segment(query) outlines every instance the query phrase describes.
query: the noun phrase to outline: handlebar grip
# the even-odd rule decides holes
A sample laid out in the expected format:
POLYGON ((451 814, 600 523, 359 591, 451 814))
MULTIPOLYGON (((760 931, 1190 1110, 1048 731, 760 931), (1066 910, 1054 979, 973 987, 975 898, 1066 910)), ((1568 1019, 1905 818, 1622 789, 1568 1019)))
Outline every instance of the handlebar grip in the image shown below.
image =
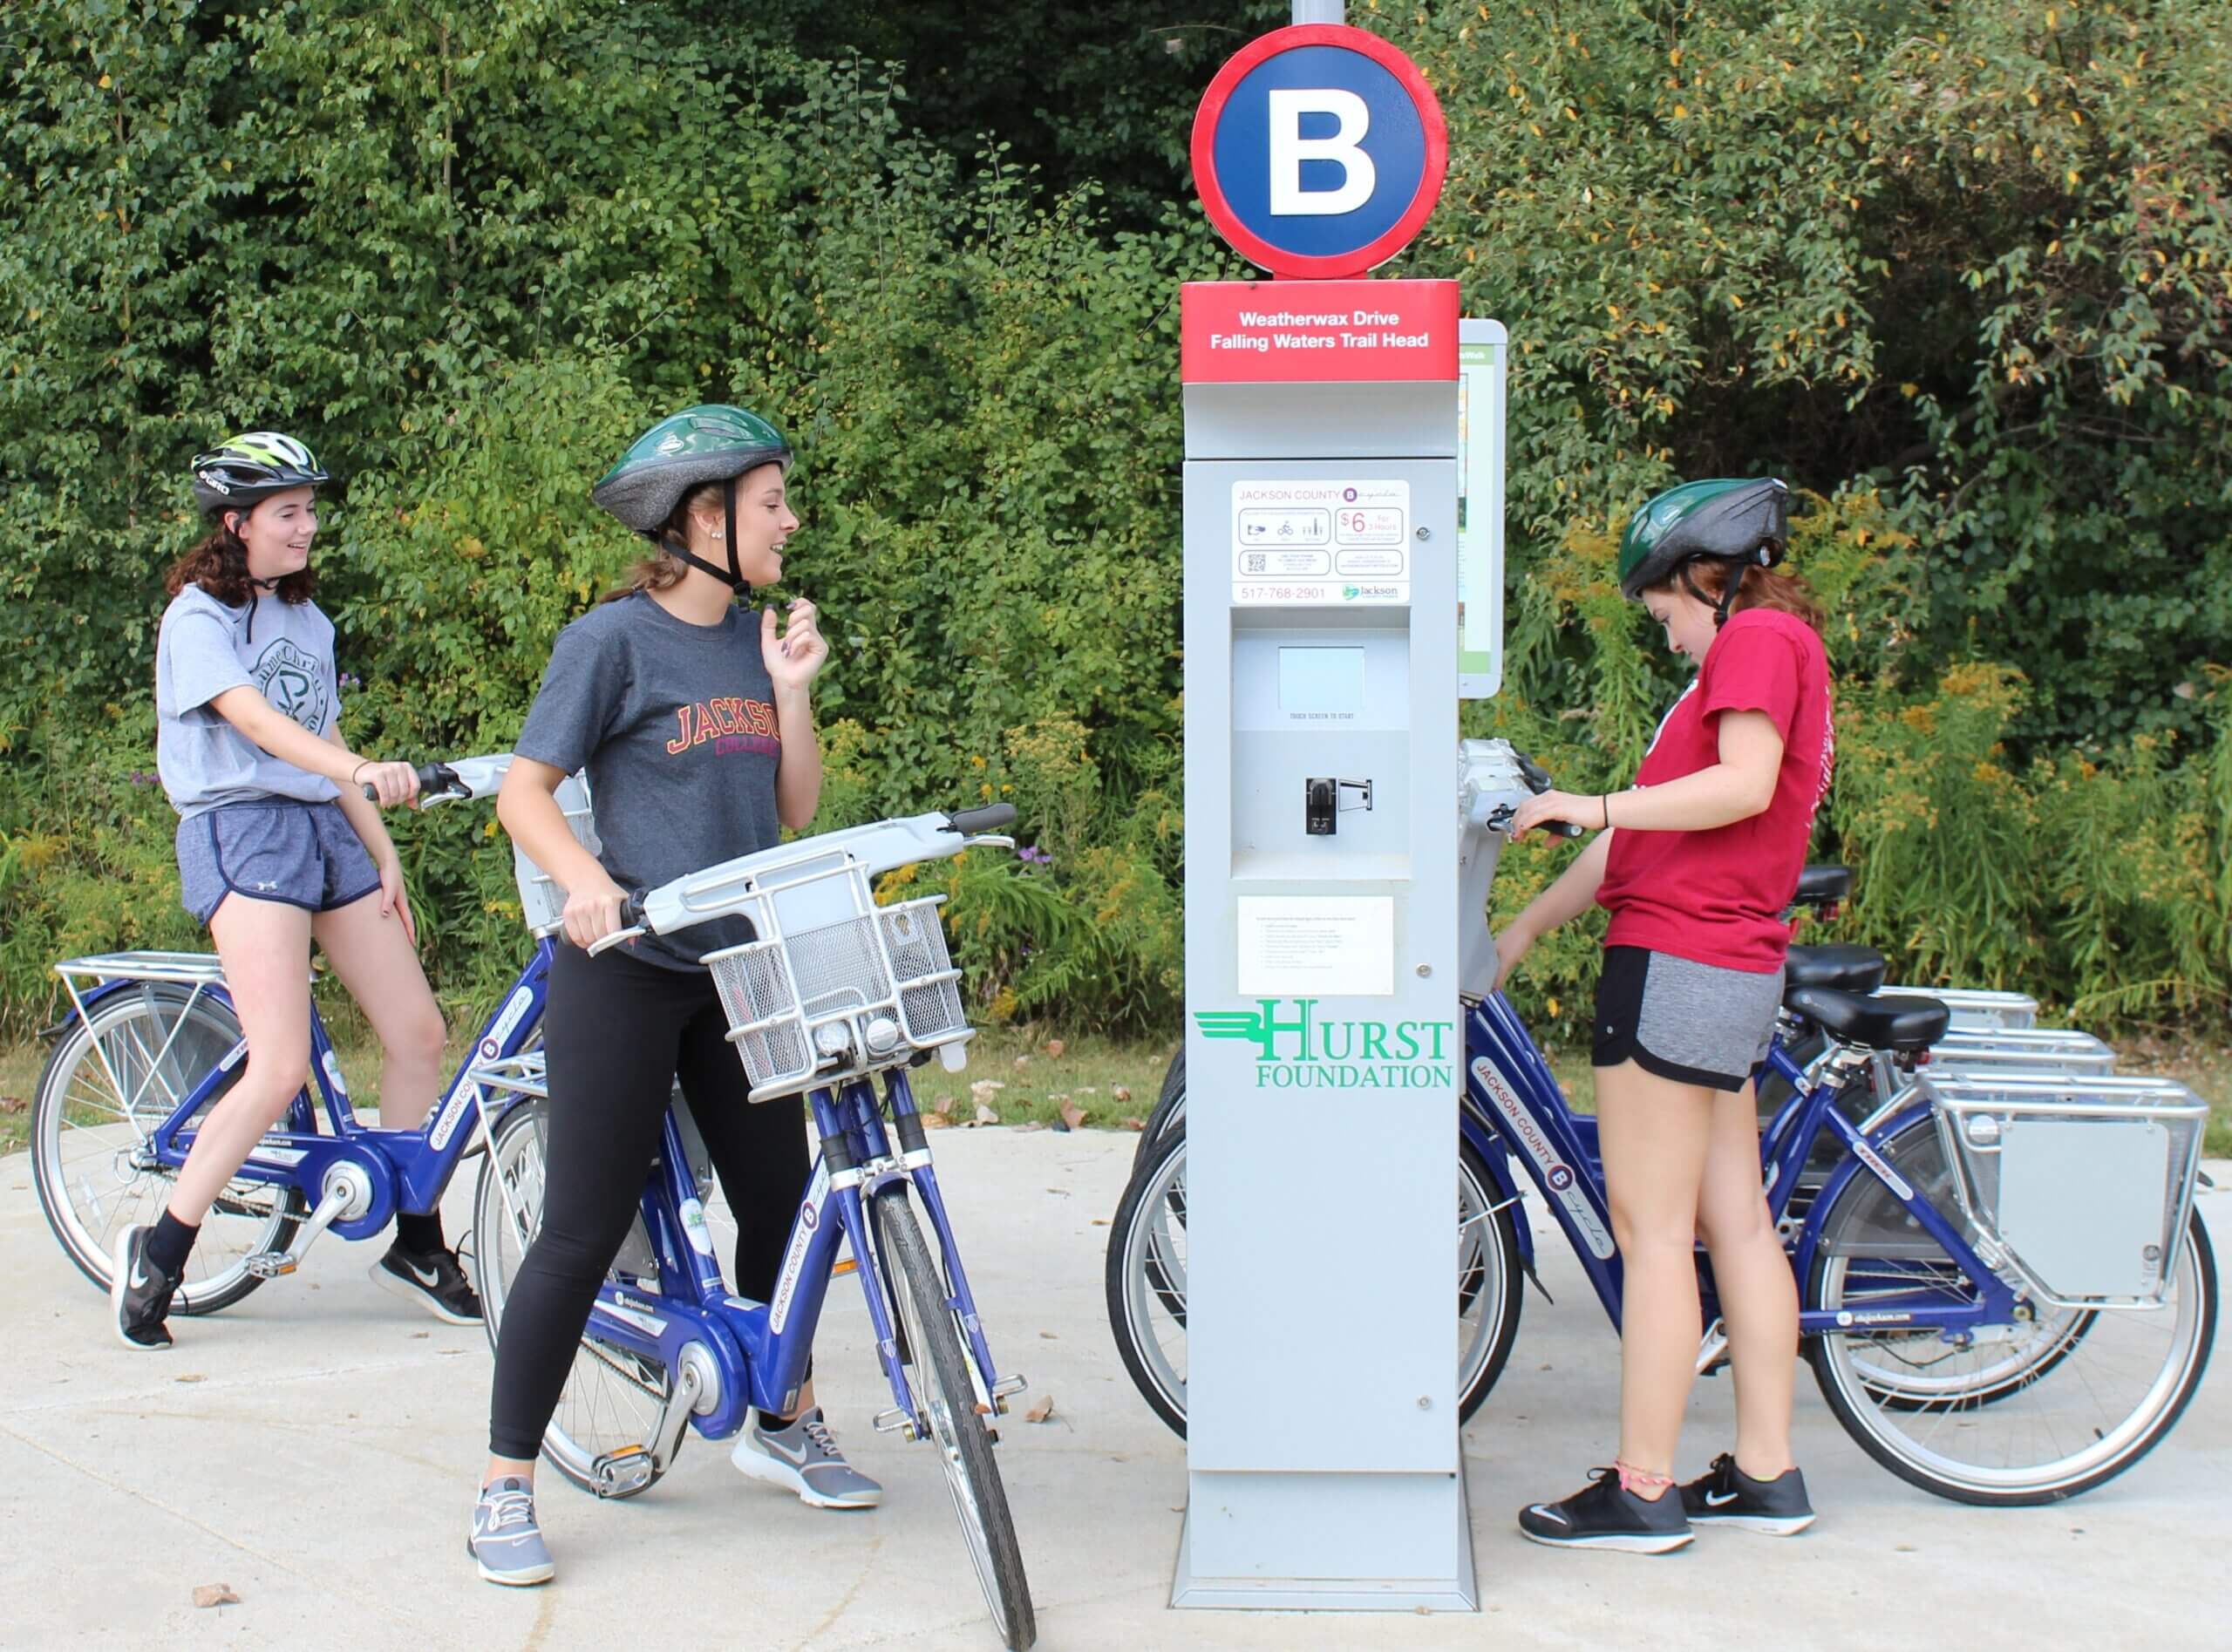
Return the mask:
POLYGON ((630 894, 623 901, 620 912, 623 928, 640 928, 645 926, 645 913, 640 898, 630 894))
POLYGON ((1555 835, 1569 840, 1578 839, 1587 834, 1589 828, 1570 821, 1552 821, 1544 823, 1543 828, 1555 835))
POLYGON ((1013 824, 1017 817, 1016 808, 1011 804, 995 803, 977 808, 949 812, 947 816, 948 828, 963 836, 993 831, 1013 824))
MULTIPOLYGON (((455 771, 447 765, 437 762, 418 765, 415 770, 421 798, 442 794, 454 789, 462 789, 455 771)), ((368 784, 359 787, 367 801, 378 802, 377 789, 368 784)))

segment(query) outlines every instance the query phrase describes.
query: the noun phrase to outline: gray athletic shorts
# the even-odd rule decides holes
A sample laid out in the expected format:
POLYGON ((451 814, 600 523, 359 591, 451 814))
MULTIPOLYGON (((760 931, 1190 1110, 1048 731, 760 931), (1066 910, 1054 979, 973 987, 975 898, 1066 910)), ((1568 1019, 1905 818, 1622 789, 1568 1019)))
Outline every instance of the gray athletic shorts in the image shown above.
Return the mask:
POLYGON ((1775 1029, 1784 977, 1782 970, 1757 974, 1705 965, 1660 952, 1625 946, 1607 948, 1596 994, 1592 1065, 1602 1069, 1631 1059, 1645 1071, 1671 1080, 1731 1092, 1739 1091, 1766 1054, 1775 1029))
POLYGON ((180 821, 175 838, 185 908, 205 926, 228 894, 285 903, 320 914, 352 903, 379 888, 378 871, 338 804, 276 800, 270 803, 223 806, 180 821))

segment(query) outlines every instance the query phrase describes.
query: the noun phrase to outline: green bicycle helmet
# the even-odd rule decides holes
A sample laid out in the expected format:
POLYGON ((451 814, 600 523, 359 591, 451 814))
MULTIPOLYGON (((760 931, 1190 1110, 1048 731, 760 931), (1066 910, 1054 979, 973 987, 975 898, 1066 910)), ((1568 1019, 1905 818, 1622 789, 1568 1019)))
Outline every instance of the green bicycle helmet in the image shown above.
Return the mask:
POLYGON ((742 590, 745 584, 738 571, 734 483, 738 477, 771 461, 788 469, 793 457, 788 444, 769 421, 743 408, 717 404, 694 406, 659 421, 639 437, 592 490, 592 500, 629 528, 650 538, 686 562, 742 590), (725 572, 660 535, 679 501, 693 488, 714 480, 727 482, 727 568, 725 572))
MULTIPOLYGON (((1635 601, 1646 589, 1678 576, 1691 594, 1705 600, 1688 574, 1689 565, 1702 559, 1771 568, 1783 559, 1787 540, 1787 487, 1779 479, 1710 479, 1681 484, 1654 497, 1631 517, 1618 548, 1617 577, 1623 596, 1635 601)), ((1732 578, 1715 606, 1718 623, 1724 622, 1739 581, 1732 578)))
POLYGON ((228 509, 247 510, 265 498, 296 487, 321 486, 333 479, 306 445, 283 433, 259 430, 234 436, 216 448, 194 458, 191 466, 192 490, 199 510, 209 517, 228 509))

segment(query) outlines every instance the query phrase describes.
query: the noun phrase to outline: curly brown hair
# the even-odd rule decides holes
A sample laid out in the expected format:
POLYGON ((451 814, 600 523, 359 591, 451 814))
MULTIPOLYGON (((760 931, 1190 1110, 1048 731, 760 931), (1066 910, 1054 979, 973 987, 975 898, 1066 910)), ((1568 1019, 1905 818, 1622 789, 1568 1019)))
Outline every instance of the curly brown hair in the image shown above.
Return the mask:
MULTIPOLYGON (((1732 614, 1755 608, 1769 608, 1796 616, 1817 632, 1822 632, 1826 614, 1802 578, 1752 564, 1735 565, 1736 575, 1741 581, 1730 609, 1732 614)), ((1726 588, 1732 564, 1711 559, 1702 559, 1688 565, 1688 572, 1706 602, 1718 602, 1726 588)), ((1671 579, 1664 583, 1671 587, 1679 581, 1671 579)))
MULTIPOLYGON (((221 517, 214 521, 209 534, 174 564, 166 576, 166 593, 174 599, 187 584, 196 584, 227 607, 247 607, 256 595, 248 570, 247 548, 240 538, 221 517)), ((307 567, 280 580, 275 592, 284 602, 298 605, 310 601, 316 583, 314 570, 307 567)))

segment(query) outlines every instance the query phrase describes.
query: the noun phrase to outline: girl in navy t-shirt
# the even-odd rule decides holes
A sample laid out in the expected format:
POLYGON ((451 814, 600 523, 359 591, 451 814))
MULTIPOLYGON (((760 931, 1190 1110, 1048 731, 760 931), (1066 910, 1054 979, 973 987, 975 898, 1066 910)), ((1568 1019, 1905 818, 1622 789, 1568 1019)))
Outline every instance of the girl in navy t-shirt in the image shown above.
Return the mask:
POLYGON ((1787 1536, 1814 1519, 1789 1443, 1799 1314, 1793 1276, 1762 1195, 1752 1075, 1774 1031, 1788 935, 1785 922, 1834 760, 1829 676, 1818 611, 1800 581, 1773 571, 1785 547, 1786 490, 1776 480, 1689 483, 1655 498, 1630 522, 1619 554, 1623 593, 1643 604, 1675 652, 1698 661, 1698 675, 1663 723, 1630 790, 1590 798, 1550 791, 1521 805, 1510 833, 1562 819, 1600 832, 1588 849, 1497 938, 1500 985, 1537 937, 1597 903, 1611 913, 1593 1036, 1598 1123, 1608 1198, 1624 1272, 1620 1445, 1614 1463, 1580 1493, 1521 1511, 1522 1532, 1542 1543, 1661 1553, 1689 1543, 1693 1524, 1721 1523, 1787 1536), (1701 1329, 1693 1242, 1701 1235, 1709 1250, 1737 1378, 1738 1438, 1700 1479, 1677 1485, 1672 1471, 1701 1329))

